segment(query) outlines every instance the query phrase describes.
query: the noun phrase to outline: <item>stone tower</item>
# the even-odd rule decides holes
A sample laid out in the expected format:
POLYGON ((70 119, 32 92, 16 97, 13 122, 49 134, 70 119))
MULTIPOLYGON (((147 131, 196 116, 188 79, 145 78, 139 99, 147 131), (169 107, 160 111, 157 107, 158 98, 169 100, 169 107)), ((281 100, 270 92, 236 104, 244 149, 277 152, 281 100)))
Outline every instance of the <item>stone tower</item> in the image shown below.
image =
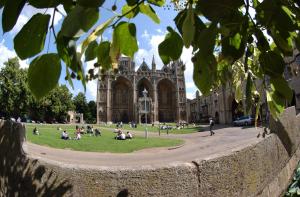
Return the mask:
POLYGON ((151 70, 144 60, 135 72, 135 63, 129 57, 121 57, 119 61, 119 72, 114 75, 110 72, 106 72, 98 82, 97 93, 97 123, 106 122, 133 122, 140 123, 177 122, 186 121, 186 91, 184 74, 185 66, 182 61, 179 60, 163 66, 161 70, 157 70, 154 55, 151 64, 151 70), (144 89, 148 92, 146 98, 143 93, 144 89))

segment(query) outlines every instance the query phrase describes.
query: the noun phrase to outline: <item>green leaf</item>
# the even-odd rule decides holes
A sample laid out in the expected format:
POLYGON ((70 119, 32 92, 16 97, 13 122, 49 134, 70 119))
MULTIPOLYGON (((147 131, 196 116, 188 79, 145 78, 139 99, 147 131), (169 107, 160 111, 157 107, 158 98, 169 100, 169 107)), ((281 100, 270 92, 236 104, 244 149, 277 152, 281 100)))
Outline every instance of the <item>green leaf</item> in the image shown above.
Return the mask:
POLYGON ((112 37, 112 43, 110 49, 109 55, 111 59, 113 66, 113 68, 117 68, 118 66, 118 61, 120 54, 120 41, 119 43, 117 35, 114 30, 112 37))
POLYGON ((139 8, 140 8, 141 13, 145 14, 146 15, 151 18, 154 22, 158 24, 160 23, 160 19, 159 18, 156 14, 155 10, 148 4, 140 4, 139 8))
POLYGON ((243 40, 242 36, 238 33, 237 32, 234 36, 226 37, 222 39, 222 55, 225 57, 229 57, 234 61, 242 57, 245 51, 245 43, 243 40))
POLYGON ((89 36, 83 41, 81 49, 81 53, 83 53, 88 45, 93 41, 97 39, 97 37, 101 36, 105 30, 111 23, 114 19, 116 17, 113 17, 109 19, 95 28, 89 36))
POLYGON ((278 48, 284 55, 288 56, 292 56, 293 54, 293 46, 292 39, 290 38, 285 39, 279 34, 277 30, 271 29, 271 35, 275 43, 278 48))
POLYGON ((134 17, 139 13, 139 9, 140 9, 139 7, 131 6, 130 6, 126 4, 126 6, 125 4, 122 8, 122 15, 125 15, 125 17, 130 19, 134 17))
POLYGON ((0 10, 3 6, 4 8, 4 6, 6 2, 6 0, 0 0, 0 10))
POLYGON ((71 76, 67 65, 66 67, 66 73, 67 79, 69 83, 73 90, 74 90, 74 86, 71 78, 71 76))
POLYGON ((183 45, 183 41, 179 34, 176 32, 170 27, 166 28, 168 29, 169 33, 166 34, 164 41, 159 44, 158 49, 159 54, 164 64, 168 64, 170 61, 174 61, 180 58, 180 56, 182 52, 183 45))
POLYGON ((80 6, 93 8, 102 6, 102 4, 103 4, 105 0, 78 0, 77 2, 80 6))
POLYGON ((293 93, 290 87, 289 86, 287 81, 281 76, 277 77, 273 77, 270 79, 270 83, 274 86, 275 90, 281 95, 279 96, 286 98, 289 103, 292 99, 293 95, 293 93))
POLYGON ((94 41, 90 43, 85 53, 85 59, 86 63, 88 61, 90 61, 96 58, 96 52, 98 45, 97 41, 94 41))
POLYGON ((263 72, 268 75, 272 77, 280 77, 284 71, 285 65, 283 58, 278 54, 272 51, 267 51, 269 52, 264 52, 260 54, 259 59, 259 61, 262 67, 263 72))
POLYGON ((112 63, 109 55, 110 49, 110 42, 108 41, 104 41, 106 42, 101 42, 98 47, 97 52, 98 63, 101 65, 104 70, 109 70, 111 67, 111 63, 112 63))
POLYGON ((3 33, 5 33, 13 29, 24 6, 26 2, 26 0, 8 0, 5 4, 2 15, 2 23, 3 33))
POLYGON ((200 50, 205 54, 209 55, 213 53, 215 45, 217 32, 216 25, 217 24, 213 23, 208 27, 210 28, 203 29, 198 36, 197 44, 200 50))
POLYGON ((148 3, 161 7, 165 4, 165 0, 147 0, 148 2, 148 3))
POLYGON ((41 8, 53 8, 59 5, 60 4, 60 0, 46 0, 48 1, 44 0, 28 0, 30 5, 34 6, 32 7, 41 8))
POLYGON ((61 0, 62 2, 63 7, 66 13, 69 13, 74 7, 75 9, 75 5, 73 4, 73 0, 61 0))
POLYGON ((233 0, 229 1, 219 0, 198 0, 197 2, 196 9, 201 13, 208 19, 211 21, 219 21, 230 15, 231 13, 235 11, 239 8, 244 4, 244 1, 242 0, 233 0))
POLYGON ((201 93, 205 95, 209 94, 215 81, 216 77, 217 62, 214 55, 206 55, 206 54, 199 51, 193 58, 194 67, 193 78, 194 82, 201 92, 201 93))
POLYGON ((129 6, 133 6, 138 3, 138 0, 126 0, 126 1, 129 6))
POLYGON ((182 36, 183 32, 182 27, 183 27, 183 23, 187 15, 187 11, 185 8, 184 10, 180 11, 174 19, 174 21, 178 30, 181 34, 182 36))
POLYGON ((65 37, 59 32, 57 36, 56 43, 57 51, 59 56, 66 64, 68 67, 71 63, 71 59, 69 53, 69 48, 71 40, 70 38, 66 37, 65 37))
POLYGON ((194 14, 192 6, 192 4, 189 4, 189 8, 188 9, 187 14, 183 22, 182 28, 183 36, 183 41, 186 48, 189 48, 194 38, 195 32, 195 27, 194 14))
POLYGON ((88 31, 97 21, 99 17, 99 15, 98 8, 85 8, 78 5, 67 15, 67 16, 64 20, 61 28, 61 32, 63 36, 70 37, 80 37, 83 33, 88 31))
POLYGON ((241 80, 238 80, 236 84, 235 93, 235 99, 238 104, 242 99, 243 98, 242 85, 241 80))
POLYGON ((255 32, 255 36, 257 39, 257 46, 260 51, 266 51, 270 49, 270 47, 268 42, 262 31, 258 29, 256 29, 255 32))
POLYGON ((34 59, 31 63, 28 70, 28 80, 29 87, 34 96, 39 100, 40 99, 52 90, 58 83, 61 71, 61 66, 59 56, 56 54, 53 53, 49 54, 45 54, 34 59))
POLYGON ((14 47, 16 51, 16 52, 21 59, 25 59, 33 56, 37 54, 43 50, 46 37, 48 29, 49 21, 51 16, 49 15, 44 15, 39 13, 35 15, 23 26, 23 27, 17 35, 15 36, 14 41, 14 47))
POLYGON ((136 37, 136 29, 135 24, 131 23, 124 22, 120 22, 115 28, 113 34, 113 39, 112 48, 117 50, 118 47, 121 53, 127 56, 129 56, 133 58, 134 53, 138 50, 137 42, 136 37))
POLYGON ((285 99, 280 96, 276 91, 272 90, 273 91, 267 91, 267 101, 269 108, 270 112, 274 119, 278 119, 279 115, 281 114, 284 109, 285 103, 285 99))

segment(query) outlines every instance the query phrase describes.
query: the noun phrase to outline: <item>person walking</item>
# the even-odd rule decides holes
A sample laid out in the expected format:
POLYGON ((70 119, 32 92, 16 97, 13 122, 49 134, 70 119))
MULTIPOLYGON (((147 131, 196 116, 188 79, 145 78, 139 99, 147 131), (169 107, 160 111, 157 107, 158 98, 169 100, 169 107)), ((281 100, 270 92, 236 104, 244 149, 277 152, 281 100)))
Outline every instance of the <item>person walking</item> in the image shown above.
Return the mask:
POLYGON ((215 134, 216 133, 212 131, 213 125, 214 127, 214 122, 213 118, 211 118, 209 119, 210 131, 210 136, 211 136, 215 134))

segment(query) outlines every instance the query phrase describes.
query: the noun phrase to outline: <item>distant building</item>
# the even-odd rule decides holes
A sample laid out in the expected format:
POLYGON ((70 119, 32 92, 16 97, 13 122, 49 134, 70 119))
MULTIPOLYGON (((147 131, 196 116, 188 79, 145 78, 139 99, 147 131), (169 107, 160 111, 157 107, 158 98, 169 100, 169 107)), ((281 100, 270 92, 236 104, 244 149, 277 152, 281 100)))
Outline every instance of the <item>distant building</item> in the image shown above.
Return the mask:
MULTIPOLYGON (((189 122, 208 122, 208 118, 211 117, 215 118, 216 122, 224 124, 230 124, 235 119, 240 116, 244 115, 245 107, 245 101, 241 101, 240 103, 235 102, 234 93, 231 88, 227 86, 221 87, 214 90, 207 96, 199 95, 198 90, 196 93, 196 99, 187 99, 187 116, 189 122)), ((291 102, 286 104, 286 106, 296 106, 296 112, 299 113, 300 111, 300 56, 298 51, 294 51, 293 57, 286 57, 285 62, 287 63, 284 75, 290 86, 293 91, 293 98, 291 102)), ((266 103, 267 102, 262 102, 260 114, 263 121, 265 117, 268 109, 266 103)), ((263 96, 262 100, 265 101, 265 95, 261 95, 263 96)), ((252 109, 252 115, 255 111, 255 108, 252 109)), ((261 81, 256 81, 256 83, 261 83, 261 81)))
POLYGON ((80 123, 78 124, 83 124, 84 122, 83 117, 83 113, 77 113, 73 111, 68 111, 68 123, 73 124, 80 123))
POLYGON ((98 80, 97 95, 97 123, 104 122, 130 122, 143 123, 147 121, 147 123, 170 122, 175 122, 186 121, 186 91, 184 74, 185 66, 181 61, 175 61, 163 66, 160 70, 156 69, 156 64, 154 58, 154 56, 151 64, 151 69, 144 60, 135 72, 135 63, 129 57, 121 57, 119 61, 119 71, 115 76, 111 72, 107 72, 101 75, 103 80, 98 80), (147 90, 147 96, 145 99, 142 91, 147 90))

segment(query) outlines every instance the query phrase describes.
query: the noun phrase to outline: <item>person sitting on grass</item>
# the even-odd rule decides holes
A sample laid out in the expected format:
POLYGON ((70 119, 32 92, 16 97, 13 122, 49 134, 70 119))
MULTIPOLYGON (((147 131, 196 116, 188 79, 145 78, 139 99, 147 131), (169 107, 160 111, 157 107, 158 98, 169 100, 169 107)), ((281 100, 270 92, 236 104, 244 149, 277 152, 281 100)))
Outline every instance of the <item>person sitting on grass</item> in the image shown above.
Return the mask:
POLYGON ((101 131, 99 129, 95 129, 95 136, 98 137, 98 135, 101 136, 101 131))
POLYGON ((126 139, 132 139, 133 137, 133 136, 128 130, 127 132, 126 139))
POLYGON ((70 139, 67 132, 66 131, 65 129, 62 133, 61 138, 61 139, 68 140, 70 139))
POLYGON ((36 127, 33 129, 33 135, 39 135, 39 132, 36 127))
POLYGON ((76 132, 76 135, 75 140, 80 140, 81 138, 81 132, 76 132))
POLYGON ((125 140, 126 138, 125 134, 120 130, 120 132, 118 132, 117 137, 116 135, 115 139, 120 140, 125 140))

